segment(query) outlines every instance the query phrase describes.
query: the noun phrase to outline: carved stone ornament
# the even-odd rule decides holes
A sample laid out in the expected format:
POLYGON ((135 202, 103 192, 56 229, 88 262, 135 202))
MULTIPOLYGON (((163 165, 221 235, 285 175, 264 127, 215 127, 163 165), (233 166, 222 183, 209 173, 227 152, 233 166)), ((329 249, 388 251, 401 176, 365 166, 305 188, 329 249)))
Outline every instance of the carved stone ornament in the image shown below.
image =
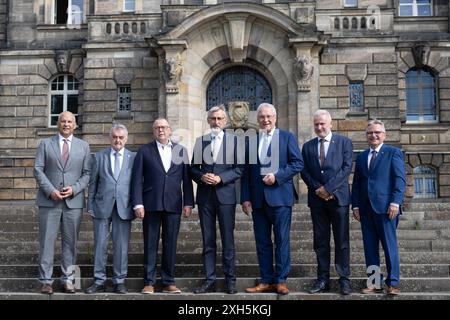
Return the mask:
POLYGON ((57 51, 55 57, 55 62, 59 73, 64 73, 68 72, 70 65, 70 55, 68 51, 57 51))
POLYGON ((314 67, 311 62, 309 58, 305 56, 300 56, 296 58, 293 69, 294 73, 294 77, 297 82, 298 90, 305 91, 309 91, 310 89, 310 84, 314 69, 314 67))
POLYGON ((182 63, 178 55, 175 57, 171 57, 167 59, 166 60, 165 69, 166 67, 166 80, 172 84, 176 84, 180 79, 182 72, 182 63))
POLYGON ((416 45, 411 49, 414 60, 417 67, 421 67, 427 64, 430 53, 430 46, 426 44, 420 44, 416 45))
POLYGON ((229 103, 229 114, 231 125, 233 129, 240 129, 238 128, 246 129, 248 124, 249 112, 249 106, 247 102, 243 101, 235 101, 229 103))

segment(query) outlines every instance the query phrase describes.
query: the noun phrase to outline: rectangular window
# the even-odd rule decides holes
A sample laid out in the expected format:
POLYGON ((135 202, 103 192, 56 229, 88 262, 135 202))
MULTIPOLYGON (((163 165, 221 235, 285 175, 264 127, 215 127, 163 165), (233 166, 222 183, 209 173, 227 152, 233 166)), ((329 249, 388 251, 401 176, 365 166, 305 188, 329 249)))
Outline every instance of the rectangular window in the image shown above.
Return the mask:
POLYGON ((131 87, 129 86, 119 86, 118 89, 118 115, 121 116, 129 116, 131 113, 131 87))
POLYGON ((344 7, 357 7, 358 5, 358 0, 344 0, 344 7))
POLYGON ((399 16, 432 16, 432 4, 433 6, 432 0, 399 0, 399 16))
POLYGON ((84 21, 84 0, 55 0, 54 5, 54 24, 81 25, 84 21))
POLYGON ((124 0, 124 7, 123 11, 126 12, 134 12, 135 10, 135 0, 124 0))
POLYGON ((350 107, 350 111, 359 111, 363 112, 364 110, 364 86, 362 82, 354 82, 349 84, 349 95, 350 107))

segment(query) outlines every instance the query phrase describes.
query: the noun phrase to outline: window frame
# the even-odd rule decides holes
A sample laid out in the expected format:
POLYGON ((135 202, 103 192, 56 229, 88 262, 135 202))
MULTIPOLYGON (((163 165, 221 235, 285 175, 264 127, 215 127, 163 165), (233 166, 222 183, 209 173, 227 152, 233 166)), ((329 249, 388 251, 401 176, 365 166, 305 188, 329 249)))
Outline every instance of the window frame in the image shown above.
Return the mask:
POLYGON ((72 10, 68 10, 68 8, 72 7, 72 1, 75 1, 73 0, 68 0, 66 11, 67 13, 67 19, 65 23, 57 23, 58 18, 58 14, 57 5, 58 0, 53 0, 52 3, 52 17, 51 24, 62 26, 60 25, 74 26, 86 23, 86 9, 87 1, 85 0, 81 0, 82 6, 80 13, 81 13, 81 18, 80 23, 73 23, 73 14, 72 10))
POLYGON ((344 8, 358 8, 358 0, 356 0, 356 3, 354 4, 347 4, 347 1, 349 0, 343 0, 343 4, 344 8))
POLYGON ((136 0, 123 0, 123 5, 122 12, 126 12, 128 13, 135 12, 136 10, 136 0), (128 3, 131 2, 134 4, 133 9, 127 9, 126 7, 127 3, 128 3))
POLYGON ((131 110, 132 100, 131 102, 132 94, 132 90, 131 85, 118 85, 117 88, 117 115, 120 117, 127 117, 131 115, 131 110), (129 97, 129 109, 127 110, 120 110, 121 108, 121 94, 127 94, 125 95, 129 97), (123 88, 127 88, 130 90, 127 92, 121 92, 122 87, 123 88))
POLYGON ((413 168, 413 199, 434 199, 438 198, 438 178, 437 180, 438 175, 436 169, 428 165, 419 165, 413 168), (434 188, 434 193, 426 193, 424 192, 420 193, 416 193, 416 180, 421 179, 424 187, 422 191, 427 191, 426 187, 427 183, 426 182, 432 180, 434 188), (425 168, 430 169, 433 173, 425 173, 421 172, 417 173, 415 171, 420 168, 425 168), (430 194, 434 196, 425 196, 430 194))
POLYGON ((434 124, 439 123, 439 106, 438 83, 438 77, 430 69, 425 67, 419 68, 413 68, 409 69, 405 76, 405 91, 406 113, 406 124, 434 124), (419 97, 419 103, 423 98, 423 90, 431 87, 421 86, 421 82, 417 84, 417 88, 411 88, 408 84, 408 73, 412 71, 419 71, 428 73, 432 77, 434 85, 434 101, 435 119, 429 120, 424 119, 423 103, 418 106, 418 120, 408 120, 408 113, 409 115, 408 108, 409 102, 408 95, 408 89, 416 89, 417 93, 417 97, 419 97), (419 96, 420 92, 422 94, 419 96))
MULTIPOLYGON (((63 95, 63 107, 61 112, 68 111, 68 96, 77 94, 77 103, 79 103, 79 88, 80 82, 74 75, 70 74, 58 74, 49 81, 48 90, 48 128, 54 128, 57 126, 52 124, 52 116, 58 115, 60 114, 52 114, 52 95, 63 95), (63 90, 52 90, 52 85, 55 80, 62 76, 64 77, 63 84, 63 90), (68 77, 72 77, 75 81, 74 83, 78 84, 78 90, 68 90, 68 77)), ((75 118, 78 120, 78 115, 79 115, 78 111, 79 104, 77 104, 77 113, 74 113, 75 118)))
POLYGON ((398 16, 401 17, 433 17, 434 15, 433 4, 433 0, 428 0, 431 2, 429 3, 430 9, 430 15, 419 15, 418 12, 418 7, 420 6, 424 6, 424 4, 419 4, 418 5, 417 0, 410 0, 413 2, 411 3, 400 3, 400 0, 398 0, 398 16), (412 7, 413 10, 412 15, 402 15, 401 12, 401 7, 405 7, 406 6, 412 6, 412 7))

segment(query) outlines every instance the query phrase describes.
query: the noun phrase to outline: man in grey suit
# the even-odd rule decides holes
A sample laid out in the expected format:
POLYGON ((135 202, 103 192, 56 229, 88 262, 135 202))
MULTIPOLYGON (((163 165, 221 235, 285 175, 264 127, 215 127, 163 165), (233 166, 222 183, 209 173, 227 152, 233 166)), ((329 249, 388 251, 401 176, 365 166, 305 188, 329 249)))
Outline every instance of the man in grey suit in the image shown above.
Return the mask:
POLYGON ((88 294, 105 291, 106 270, 108 238, 111 226, 112 230, 113 254, 113 269, 114 275, 112 279, 115 293, 126 294, 127 290, 124 282, 127 275, 128 263, 128 250, 131 227, 131 223, 134 217, 130 200, 130 188, 131 176, 135 153, 125 149, 128 135, 127 128, 121 124, 114 124, 110 131, 110 140, 111 146, 95 154, 89 186, 88 199, 88 211, 94 219, 94 283, 84 291, 88 294))
POLYGON ((82 215, 82 210, 84 203, 84 190, 88 184, 90 176, 90 149, 87 143, 74 137, 73 133, 77 125, 75 117, 72 113, 67 111, 60 113, 57 124, 59 134, 43 140, 38 147, 35 158, 34 175, 39 187, 36 200, 38 207, 40 252, 39 259, 39 279, 42 284, 41 293, 48 294, 53 294, 52 281, 54 249, 58 231, 61 223, 62 252, 61 267, 62 273, 61 277, 64 293, 75 293, 75 288, 73 284, 74 274, 71 270, 76 262, 76 246, 82 215))

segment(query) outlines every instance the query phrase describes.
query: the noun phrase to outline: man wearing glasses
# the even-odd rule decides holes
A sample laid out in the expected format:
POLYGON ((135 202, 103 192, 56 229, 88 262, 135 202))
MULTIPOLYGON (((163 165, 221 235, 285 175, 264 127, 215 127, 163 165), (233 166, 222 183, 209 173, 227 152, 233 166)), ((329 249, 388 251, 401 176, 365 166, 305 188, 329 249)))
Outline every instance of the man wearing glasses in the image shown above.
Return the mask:
POLYGON ((200 287, 194 289, 194 294, 214 292, 216 288, 216 275, 215 271, 216 259, 216 216, 218 220, 222 244, 222 269, 225 275, 225 292, 229 294, 237 293, 236 287, 234 234, 236 198, 235 183, 240 177, 243 171, 243 165, 238 165, 236 158, 236 139, 234 135, 224 132, 223 129, 227 123, 227 119, 224 106, 220 105, 211 108, 208 112, 207 119, 211 132, 197 139, 194 149, 191 170, 192 179, 198 184, 196 201, 198 205, 200 223, 203 241, 203 262, 206 279, 200 287))
POLYGON ((170 139, 172 132, 168 120, 161 118, 154 120, 153 129, 153 134, 156 140, 141 147, 136 154, 132 174, 132 203, 136 218, 143 219, 144 257, 144 287, 140 293, 151 294, 155 291, 157 254, 161 227, 162 231, 162 251, 161 274, 162 289, 163 293, 178 294, 182 291, 175 286, 174 274, 176 258, 177 239, 180 227, 181 213, 188 217, 194 204, 192 183, 189 176, 189 160, 187 150, 179 144, 172 143, 170 139))
MULTIPOLYGON (((379 268, 380 264, 379 247, 379 242, 381 242, 385 255, 387 274, 385 282, 387 287, 386 292, 389 296, 399 294, 400 271, 397 238, 396 231, 406 186, 405 168, 403 155, 400 149, 384 144, 386 136, 384 123, 378 120, 373 120, 368 123, 366 131, 368 144, 370 148, 361 153, 357 158, 353 180, 352 193, 352 206, 354 218, 361 222, 361 227, 363 239, 366 267, 375 266, 379 268)), ((361 292, 365 294, 381 292, 383 288, 369 285, 361 292)))

